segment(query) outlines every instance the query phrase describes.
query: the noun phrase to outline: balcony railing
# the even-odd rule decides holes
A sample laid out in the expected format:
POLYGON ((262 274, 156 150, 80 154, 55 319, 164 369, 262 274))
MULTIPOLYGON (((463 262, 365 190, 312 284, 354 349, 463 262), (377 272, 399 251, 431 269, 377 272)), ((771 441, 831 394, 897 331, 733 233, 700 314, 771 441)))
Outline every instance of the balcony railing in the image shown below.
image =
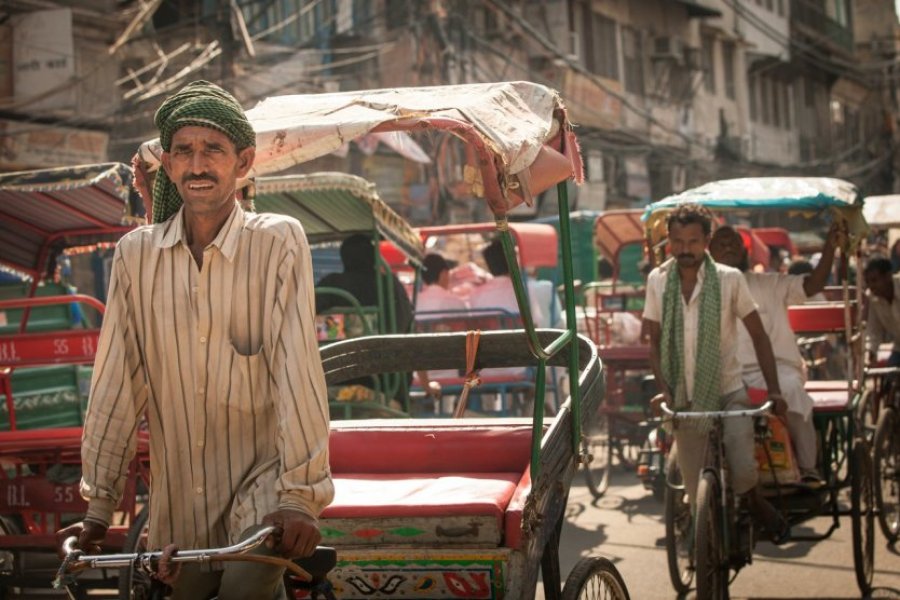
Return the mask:
POLYGON ((817 32, 823 37, 847 52, 853 52, 853 38, 851 29, 847 26, 843 25, 826 14, 824 7, 821 2, 816 2, 812 0, 791 0, 791 20, 817 32))

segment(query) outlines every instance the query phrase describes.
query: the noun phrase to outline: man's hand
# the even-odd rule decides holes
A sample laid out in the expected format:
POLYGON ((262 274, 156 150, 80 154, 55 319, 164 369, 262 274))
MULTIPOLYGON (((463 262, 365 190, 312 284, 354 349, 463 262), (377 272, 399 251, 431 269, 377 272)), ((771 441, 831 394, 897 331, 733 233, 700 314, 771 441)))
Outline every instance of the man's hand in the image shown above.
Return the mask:
POLYGON ((773 411, 776 416, 782 417, 786 416, 788 409, 786 401, 780 393, 768 393, 768 399, 772 401, 773 405, 773 411))
POLYGON ((68 538, 74 536, 78 538, 76 545, 77 548, 88 554, 97 554, 101 552, 101 547, 106 535, 108 527, 98 522, 90 520, 86 520, 74 524, 57 532, 56 536, 60 549, 63 542, 68 538))
POLYGON ((440 400, 442 395, 442 387, 440 383, 436 381, 429 381, 425 387, 425 391, 427 396, 435 400, 440 400))
POLYGON ((130 161, 133 168, 134 176, 133 186, 137 191, 143 202, 146 216, 148 223, 152 221, 152 195, 150 187, 150 177, 145 165, 139 154, 135 154, 130 161))
POLYGON ((173 587, 180 573, 181 567, 181 563, 176 563, 171 560, 176 554, 178 550, 174 544, 169 544, 163 548, 154 578, 169 586, 173 587))
POLYGON ((262 525, 271 525, 276 527, 275 531, 266 542, 268 546, 287 558, 293 558, 310 556, 321 541, 321 536, 316 519, 299 510, 281 509, 263 517, 262 525))
POLYGON ((826 246, 833 249, 842 247, 846 236, 846 223, 843 221, 839 221, 835 220, 830 227, 826 237, 826 246))
POLYGON ((657 394, 650 399, 650 407, 651 413, 654 417, 658 417, 662 416, 661 404, 665 403, 670 410, 674 410, 673 402, 669 393, 665 390, 661 393, 657 394))

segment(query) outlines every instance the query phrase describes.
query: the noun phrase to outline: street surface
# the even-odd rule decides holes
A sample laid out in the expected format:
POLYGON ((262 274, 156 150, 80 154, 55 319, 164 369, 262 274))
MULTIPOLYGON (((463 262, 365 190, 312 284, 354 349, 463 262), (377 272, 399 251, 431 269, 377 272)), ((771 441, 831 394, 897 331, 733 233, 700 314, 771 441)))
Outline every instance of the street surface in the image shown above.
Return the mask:
MULTIPOLYGON (((567 511, 567 521, 563 528, 560 552, 561 572, 565 578, 580 557, 590 555, 605 556, 614 562, 625 580, 632 600, 677 599, 670 583, 665 550, 663 504, 655 500, 631 472, 615 465, 612 474, 611 485, 603 499, 595 502, 583 482, 583 475, 579 472, 573 481, 567 511)), ((846 517, 830 539, 817 543, 789 543, 779 548, 766 542, 757 545, 753 564, 743 569, 730 586, 732 599, 772 600, 792 598, 842 599, 861 598, 854 575, 850 519, 846 517)), ((888 549, 876 521, 876 554, 873 598, 900 598, 900 548, 888 549)), ((818 519, 807 524, 818 531, 825 531, 831 519, 818 519)), ((544 599, 540 586, 536 598, 544 599)))

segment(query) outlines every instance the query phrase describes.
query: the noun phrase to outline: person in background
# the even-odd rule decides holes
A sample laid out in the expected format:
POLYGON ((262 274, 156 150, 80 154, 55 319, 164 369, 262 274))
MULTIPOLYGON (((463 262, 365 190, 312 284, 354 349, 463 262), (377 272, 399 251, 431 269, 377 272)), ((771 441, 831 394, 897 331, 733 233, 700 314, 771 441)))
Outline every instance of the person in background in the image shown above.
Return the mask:
POLYGON ((897 239, 891 247, 890 252, 890 259, 892 267, 892 273, 896 273, 900 272, 900 239, 897 239))
MULTIPOLYGON (((237 101, 219 86, 197 80, 164 101, 155 116, 163 151, 152 194, 153 225, 140 227, 122 237, 116 247, 82 440, 82 495, 89 503, 83 522, 60 532, 60 536, 78 535, 78 547, 89 554, 100 549, 126 484, 126 471, 135 451, 140 422, 145 416, 150 430, 150 494, 149 547, 168 544, 166 551, 228 546, 270 524, 277 534, 254 552, 295 557, 311 554, 321 538, 317 517, 334 496, 328 453, 329 420, 325 380, 315 335, 310 250, 301 223, 288 216, 246 213, 236 201, 236 181, 249 173, 255 158, 255 133, 237 101)), ((262 563, 233 562, 218 566, 184 565, 176 582, 176 569, 166 569, 165 579, 173 584, 173 600, 192 600, 216 595, 223 600, 284 599, 283 568, 262 563)))
POLYGON ((421 318, 430 319, 441 317, 440 311, 465 311, 467 307, 464 301, 449 290, 450 278, 450 265, 440 254, 432 253, 426 255, 423 261, 422 279, 424 284, 416 299, 416 306, 417 320, 420 320, 419 313, 428 313, 421 318))
MULTIPOLYGON (((450 278, 450 265, 440 254, 428 253, 423 260, 422 279, 424 285, 416 299, 416 322, 425 322, 451 316, 445 311, 462 312, 468 308, 464 301, 449 290, 450 278)), ((423 371, 416 373, 418 382, 424 389, 427 396, 436 400, 440 400, 442 393, 442 387, 437 379, 454 378, 459 376, 456 370, 423 371)))
MULTIPOLYGON (((740 320, 749 332, 765 378, 767 391, 777 414, 784 414, 786 409, 779 385, 772 348, 745 280, 738 270, 714 262, 707 251, 713 218, 708 209, 697 204, 687 203, 678 206, 668 215, 667 226, 671 257, 649 274, 647 285, 644 318, 650 338, 650 363, 663 399, 669 407, 701 412, 746 409, 750 407, 734 342, 740 320)), ((783 541, 787 531, 785 521, 759 490, 752 418, 730 418, 723 421, 723 439, 734 493, 745 497, 752 513, 776 543, 783 541)), ((695 504, 699 476, 707 453, 709 421, 677 423, 674 434, 678 449, 677 456, 688 496, 695 504)))
POLYGON ((867 339, 870 365, 877 361, 878 346, 883 343, 892 343, 892 348, 887 360, 887 366, 900 366, 900 274, 892 275, 891 261, 886 258, 878 257, 870 260, 865 267, 864 274, 867 290, 868 304, 867 339))
MULTIPOLYGON (((377 272, 376 267, 375 246, 371 237, 363 234, 354 234, 345 239, 339 249, 344 272, 328 274, 317 283, 315 287, 329 287, 341 289, 349 293, 364 307, 379 307, 376 279, 377 272)), ((396 322, 396 331, 386 333, 409 333, 412 322, 412 305, 399 279, 391 272, 390 280, 393 287, 393 305, 396 322)), ((316 313, 320 314, 332 308, 345 305, 346 301, 333 294, 316 294, 316 313)))
MULTIPOLYGON (((480 285, 471 292, 469 299, 469 308, 474 309, 501 309, 509 313, 519 315, 520 311, 515 295, 511 278, 501 242, 499 238, 489 243, 482 251, 484 259, 493 278, 480 285)), ((529 293, 529 304, 534 324, 538 327, 546 327, 550 326, 549 306, 545 308, 540 305, 536 294, 529 293)))
MULTIPOLYGON (((812 420, 813 401, 805 389, 806 377, 804 362, 788 318, 789 305, 804 303, 823 290, 831 270, 836 249, 840 240, 840 227, 836 224, 830 228, 819 262, 809 275, 794 275, 769 272, 759 273, 749 271, 748 252, 739 233, 729 226, 720 226, 712 236, 709 248, 712 258, 719 263, 741 270, 756 305, 764 329, 770 340, 774 352, 779 384, 788 407, 787 424, 795 448, 802 481, 810 485, 821 485, 821 479, 816 468, 817 454, 816 435, 812 420)), ((737 355, 742 368, 742 380, 748 387, 761 388, 766 387, 766 380, 756 354, 753 342, 745 326, 737 330, 737 355)))

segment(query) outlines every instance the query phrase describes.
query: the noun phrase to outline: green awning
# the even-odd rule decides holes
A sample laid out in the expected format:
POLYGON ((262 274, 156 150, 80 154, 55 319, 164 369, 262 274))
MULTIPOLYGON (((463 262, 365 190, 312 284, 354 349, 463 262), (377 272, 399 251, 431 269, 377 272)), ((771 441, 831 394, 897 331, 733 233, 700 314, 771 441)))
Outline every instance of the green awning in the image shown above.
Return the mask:
POLYGON ((373 183, 357 176, 343 173, 318 173, 314 174, 256 178, 254 202, 257 211, 284 214, 299 219, 311 244, 341 240, 355 233, 371 233, 376 229, 382 237, 390 241, 415 262, 420 262, 424 254, 424 247, 419 236, 406 221, 380 199, 373 183))

